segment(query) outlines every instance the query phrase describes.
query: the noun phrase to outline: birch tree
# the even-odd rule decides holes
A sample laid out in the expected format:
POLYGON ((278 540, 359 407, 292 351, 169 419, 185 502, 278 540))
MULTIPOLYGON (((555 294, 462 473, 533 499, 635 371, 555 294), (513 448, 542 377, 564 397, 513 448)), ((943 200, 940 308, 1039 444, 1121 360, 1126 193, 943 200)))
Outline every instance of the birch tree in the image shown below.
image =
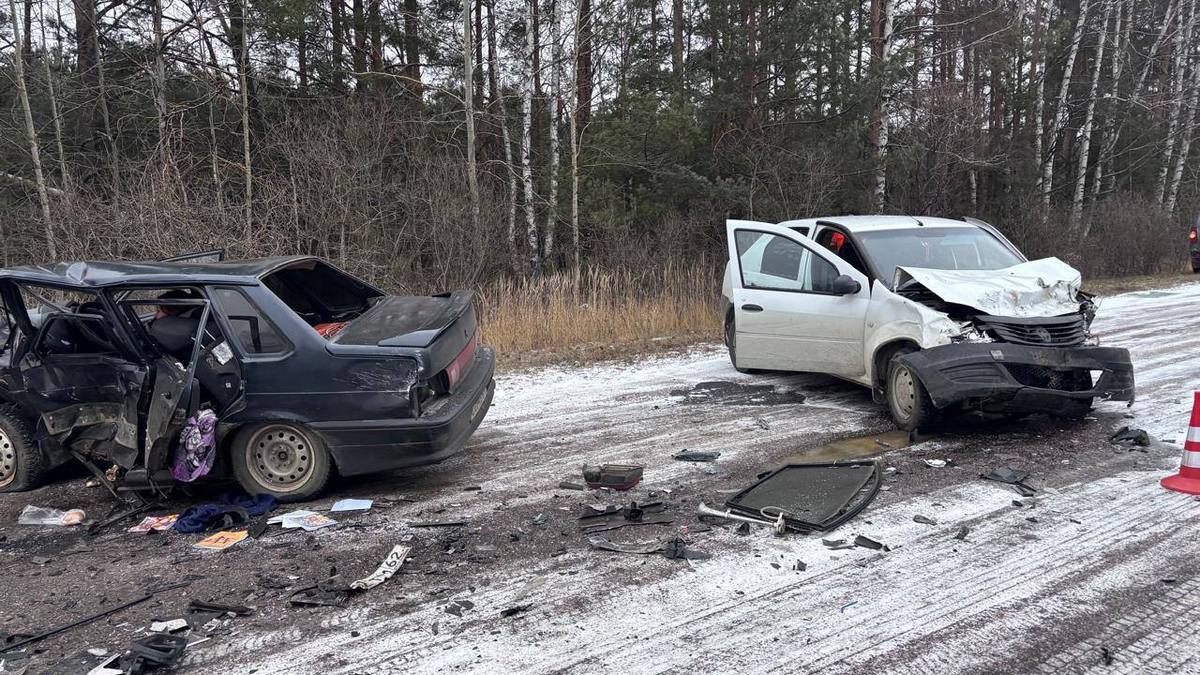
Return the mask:
MULTIPOLYGON (((1054 120, 1049 131, 1050 142, 1055 145, 1067 122, 1069 112, 1068 105, 1068 98, 1074 65, 1087 21, 1090 4, 1089 0, 1081 0, 1079 13, 1072 36, 1068 54, 1056 103, 1054 120)), ((1047 156, 1043 158, 1041 181, 1042 209, 1043 219, 1049 216, 1051 195, 1053 191, 1053 185, 1056 148, 1052 147, 1047 156)))
POLYGON ((475 76, 474 57, 474 49, 472 31, 471 0, 462 0, 464 76, 463 81, 463 97, 465 113, 467 169, 467 173, 472 215, 473 231, 478 232, 480 221, 480 197, 477 173, 476 156, 475 110, 474 108, 475 94, 473 90, 475 76))
POLYGON ((12 59, 16 86, 23 117, 31 161, 34 173, 34 182, 40 206, 48 258, 52 260, 58 259, 48 193, 40 156, 39 143, 31 108, 24 68, 24 59, 20 47, 23 43, 21 23, 14 0, 9 0, 10 16, 12 24, 15 44, 18 48, 14 51, 12 59))
POLYGON ((1180 12, 1180 24, 1174 41, 1172 74, 1171 105, 1163 151, 1159 164, 1155 193, 1160 204, 1165 204, 1168 178, 1177 139, 1177 133, 1181 123, 1185 96, 1184 86, 1186 81, 1185 74, 1192 48, 1191 38, 1196 16, 1196 0, 1191 0, 1185 21, 1184 14, 1180 12))
POLYGON ((891 44, 892 22, 892 0, 872 0, 872 51, 873 65, 876 75, 880 80, 878 93, 879 99, 873 115, 870 139, 875 161, 875 171, 872 195, 875 212, 882 213, 885 207, 887 179, 886 157, 889 131, 889 105, 890 89, 887 65, 891 44))
POLYGON ((562 111, 562 98, 560 72, 562 53, 559 0, 551 0, 551 65, 551 109, 549 131, 550 152, 548 172, 549 176, 547 217, 544 235, 544 255, 547 260, 553 260, 558 211, 559 166, 560 161, 559 127, 562 111))
POLYGON ((507 108, 500 83, 496 48, 497 32, 495 10, 496 0, 491 0, 488 13, 488 71, 489 95, 496 119, 496 123, 500 128, 504 159, 504 176, 508 189, 507 247, 512 272, 520 271, 521 265, 517 249, 516 230, 518 195, 518 175, 514 161, 507 114, 507 108))
POLYGON ((1168 184, 1163 203, 1165 211, 1173 215, 1175 211, 1179 188, 1189 156, 1195 130, 1197 109, 1200 98, 1200 65, 1194 52, 1194 46, 1189 46, 1189 57, 1191 76, 1188 98, 1180 135, 1180 146, 1174 166, 1173 172, 1168 184))
POLYGON ((522 172, 528 253, 528 264, 530 271, 536 272, 540 266, 534 185, 532 158, 532 145, 534 78, 536 58, 536 43, 535 0, 526 0, 526 36, 527 60, 529 71, 524 83, 522 98, 523 123, 521 148, 522 172))
MULTIPOLYGON (((1084 197, 1089 164, 1091 138, 1097 98, 1105 51, 1107 30, 1113 7, 1113 0, 1104 0, 1103 6, 1104 11, 1094 57, 1093 67, 1084 119, 1079 132, 1078 155, 1074 185, 1074 191, 1069 219, 1069 226, 1074 229, 1079 223, 1082 214, 1084 197)), ((1086 237, 1089 229, 1085 226, 1082 236, 1086 237)))

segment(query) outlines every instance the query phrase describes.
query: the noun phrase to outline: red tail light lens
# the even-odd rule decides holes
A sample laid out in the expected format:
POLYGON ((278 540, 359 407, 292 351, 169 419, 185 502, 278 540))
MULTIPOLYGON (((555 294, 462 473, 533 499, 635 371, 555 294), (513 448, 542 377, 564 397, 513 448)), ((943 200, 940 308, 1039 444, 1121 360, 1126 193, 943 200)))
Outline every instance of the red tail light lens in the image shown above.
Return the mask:
POLYGON ((448 388, 452 391, 458 382, 468 369, 475 356, 475 353, 479 344, 479 333, 477 329, 463 349, 446 369, 447 382, 448 388))
POLYGON ((1189 233, 1189 242, 1196 242, 1198 238, 1198 233, 1197 229, 1194 225, 1189 233))

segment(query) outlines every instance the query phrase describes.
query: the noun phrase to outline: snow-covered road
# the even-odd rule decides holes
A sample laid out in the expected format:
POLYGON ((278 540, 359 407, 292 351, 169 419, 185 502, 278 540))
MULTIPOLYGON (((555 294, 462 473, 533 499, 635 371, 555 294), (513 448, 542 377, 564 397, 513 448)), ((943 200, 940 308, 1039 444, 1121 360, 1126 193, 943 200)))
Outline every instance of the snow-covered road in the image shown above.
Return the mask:
MULTIPOLYGON (((883 455, 900 472, 868 510, 830 536, 849 539, 860 533, 885 541, 893 550, 829 550, 817 536, 774 538, 764 529, 741 537, 723 526, 691 536, 695 547, 713 553, 709 560, 687 562, 590 550, 573 528, 578 507, 597 497, 555 487, 585 463, 628 462, 646 465, 645 479, 632 498, 669 490, 676 523, 657 532, 614 532, 613 539, 647 539, 697 523, 692 512, 698 499, 719 502, 763 469, 841 438, 877 434, 890 426, 865 390, 818 376, 739 376, 717 347, 625 365, 531 372, 500 378, 494 407, 467 455, 416 474, 403 487, 426 514, 444 509, 503 540, 497 562, 479 566, 462 561, 471 544, 414 539, 414 546, 441 546, 440 563, 429 562, 303 627, 282 620, 277 631, 252 630, 195 651, 188 661, 196 672, 319 673, 571 672, 586 673, 735 672, 931 673, 1024 672, 1200 673, 1200 637, 1191 629, 1200 617, 1200 501, 1160 489, 1157 481, 1176 467, 1194 389, 1200 388, 1200 284, 1114 296, 1103 301, 1095 328, 1105 343, 1133 351, 1139 400, 1132 408, 1104 402, 1093 420, 984 423, 883 455), (804 404, 690 403, 683 394, 704 381, 769 384, 806 395, 804 404), (1032 469, 1039 492, 1030 505, 1016 506, 1011 489, 976 479, 980 472, 1003 463, 1032 469), (1119 424, 1139 426, 1166 441, 1144 454, 1114 447, 1106 437, 1119 424), (721 451, 716 473, 669 457, 681 449, 721 451), (930 469, 922 458, 950 458, 957 467, 930 469), (447 603, 467 599, 471 607, 448 614, 447 603), (501 609, 529 604, 524 613, 501 618, 501 609), (913 522, 917 514, 937 519, 937 526, 913 522), (483 489, 470 492, 451 488, 464 481, 483 489), (529 524, 537 513, 550 525, 529 524)), ((397 525, 371 537, 407 536, 414 531, 397 525)), ((339 540, 351 547, 359 534, 346 532, 339 540)), ((384 478, 364 490, 390 487, 384 478)))

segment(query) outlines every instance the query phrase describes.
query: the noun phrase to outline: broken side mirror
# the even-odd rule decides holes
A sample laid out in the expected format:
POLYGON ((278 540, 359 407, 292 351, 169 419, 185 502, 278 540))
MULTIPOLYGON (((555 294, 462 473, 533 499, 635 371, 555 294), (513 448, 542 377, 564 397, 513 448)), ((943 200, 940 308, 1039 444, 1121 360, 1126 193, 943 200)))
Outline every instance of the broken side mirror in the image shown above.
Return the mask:
POLYGON ((842 274, 835 278, 831 284, 831 292, 838 295, 844 295, 857 294, 861 289, 861 284, 848 275, 842 274))

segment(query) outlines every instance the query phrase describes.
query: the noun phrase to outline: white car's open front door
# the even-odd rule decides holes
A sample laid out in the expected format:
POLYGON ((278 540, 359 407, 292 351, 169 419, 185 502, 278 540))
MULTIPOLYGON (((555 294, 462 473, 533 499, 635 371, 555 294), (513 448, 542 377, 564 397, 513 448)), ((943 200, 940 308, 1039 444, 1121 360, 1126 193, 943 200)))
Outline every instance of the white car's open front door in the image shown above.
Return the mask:
POLYGON ((787 227, 741 220, 728 220, 727 227, 730 277, 735 326, 737 366, 745 368, 827 373, 849 378, 862 378, 865 373, 863 350, 864 326, 870 296, 867 277, 846 262, 808 238, 787 227))

